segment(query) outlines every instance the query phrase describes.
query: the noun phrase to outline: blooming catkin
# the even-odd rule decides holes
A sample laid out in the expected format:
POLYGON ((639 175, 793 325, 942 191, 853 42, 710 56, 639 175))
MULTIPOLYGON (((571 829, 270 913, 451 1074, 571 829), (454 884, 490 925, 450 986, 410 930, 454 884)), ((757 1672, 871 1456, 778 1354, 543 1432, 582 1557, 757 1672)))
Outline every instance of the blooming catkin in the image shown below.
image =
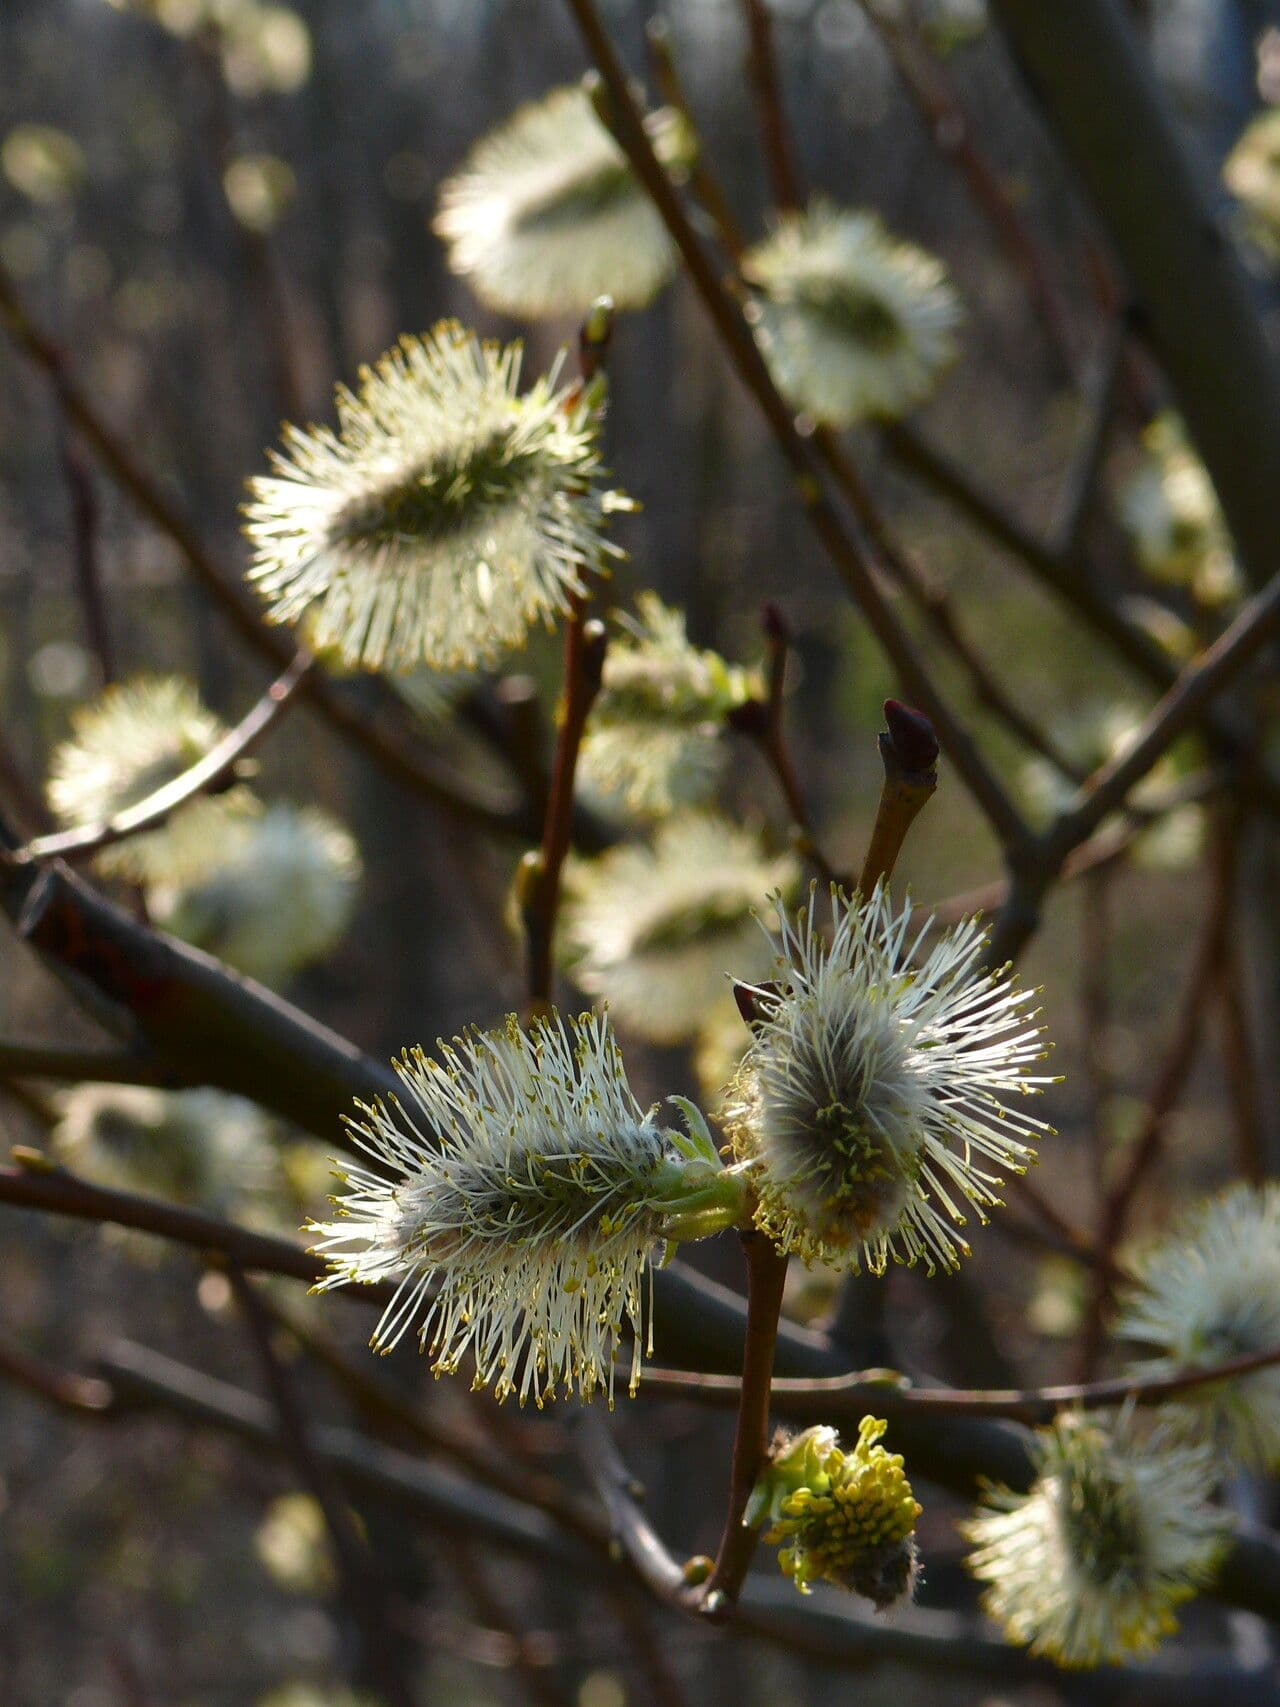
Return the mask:
POLYGON ((1094 1666, 1149 1652, 1177 1628, 1173 1610, 1212 1578, 1228 1530, 1225 1514, 1206 1503, 1216 1476, 1208 1449, 1176 1445, 1164 1428, 1143 1439, 1129 1414, 1108 1425, 1080 1416, 1066 1416, 1037 1436, 1038 1477, 1027 1495, 993 1489, 986 1510, 963 1526, 975 1546, 967 1565, 984 1586, 983 1605, 1013 1640, 1066 1666, 1094 1666))
POLYGON ((925 399, 957 352, 953 336, 960 317, 959 303, 940 262, 915 246, 892 239, 874 214, 846 211, 817 198, 806 211, 783 216, 773 234, 744 257, 743 274, 758 293, 752 305, 758 341, 781 392, 817 421, 840 428, 868 417, 897 418, 925 399))
POLYGON ((909 905, 896 918, 887 891, 880 886, 867 902, 832 891, 832 935, 828 943, 818 930, 814 895, 799 916, 783 917, 774 984, 747 988, 756 1005, 753 1042, 727 1095, 725 1119, 737 1156, 754 1164, 758 1228, 804 1260, 856 1271, 860 1259, 878 1274, 890 1258, 952 1268, 969 1248, 959 1233, 967 1202, 983 1220, 1002 1178, 988 1165, 1021 1173, 1034 1158, 1031 1139, 1046 1127, 1011 1103, 1045 1083, 1028 1071, 1043 1053, 1040 1029, 1026 1009, 1032 995, 979 965, 985 938, 973 919, 940 937, 918 966, 911 963, 928 926, 912 930, 909 905))
MULTIPOLYGON (((1265 1351, 1280 1345, 1280 1185, 1271 1183, 1259 1189, 1240 1183, 1188 1213, 1167 1237, 1136 1253, 1129 1264, 1135 1283, 1122 1293, 1116 1334, 1152 1347, 1157 1354, 1132 1364, 1135 1379, 1157 1378, 1265 1351)), ((1168 1413, 1184 1433, 1201 1436, 1249 1467, 1264 1471, 1280 1464, 1280 1366, 1272 1365, 1241 1376, 1188 1389, 1168 1413)))
POLYGON ((338 428, 285 429, 285 454, 273 455, 273 475, 253 479, 244 528, 255 553, 249 575, 276 622, 307 622, 316 646, 362 668, 405 670, 421 662, 443 671, 491 664, 524 641, 533 623, 552 620, 614 549, 603 539, 606 514, 626 501, 599 488, 598 409, 574 388, 558 388, 556 371, 520 393, 521 346, 483 342, 453 322, 442 322, 423 337, 408 337, 361 376, 359 389, 337 391, 338 428))
POLYGON ((476 1384, 540 1404, 561 1389, 589 1398, 602 1387, 611 1398, 623 1318, 633 1331, 631 1387, 638 1381, 642 1347, 642 1281, 658 1241, 679 1234, 683 1214, 710 1231, 701 1216, 723 1210, 735 1184, 722 1167, 704 1122, 684 1103, 689 1135, 665 1129, 636 1103, 606 1018, 588 1015, 570 1025, 556 1017, 525 1032, 512 1017, 502 1031, 472 1034, 441 1047, 438 1061, 414 1050, 396 1064, 406 1096, 363 1108, 351 1131, 378 1169, 348 1168, 337 1220, 312 1227, 333 1273, 322 1285, 391 1280, 397 1287, 372 1339, 376 1349, 389 1352, 412 1324, 438 1372, 454 1372, 468 1353, 474 1359, 476 1384))
POLYGON ((819 1579, 864 1596, 882 1610, 911 1597, 919 1571, 913 1531, 922 1508, 915 1498, 900 1455, 888 1453, 879 1443, 888 1424, 869 1416, 862 1419, 855 1447, 842 1451, 835 1430, 820 1425, 774 1447, 770 1463, 748 1505, 746 1522, 770 1521, 764 1540, 780 1546, 779 1567, 806 1594, 819 1579))
MULTIPOLYGON (((559 88, 522 107, 474 146, 461 168, 442 185, 434 229, 446 241, 451 270, 465 277, 483 303, 502 312, 535 317, 584 314, 598 297, 607 295, 621 308, 641 308, 662 288, 674 270, 676 254, 663 222, 581 85, 559 88)), ((678 169, 691 153, 687 126, 669 109, 649 115, 645 124, 657 155, 670 168, 678 169)))

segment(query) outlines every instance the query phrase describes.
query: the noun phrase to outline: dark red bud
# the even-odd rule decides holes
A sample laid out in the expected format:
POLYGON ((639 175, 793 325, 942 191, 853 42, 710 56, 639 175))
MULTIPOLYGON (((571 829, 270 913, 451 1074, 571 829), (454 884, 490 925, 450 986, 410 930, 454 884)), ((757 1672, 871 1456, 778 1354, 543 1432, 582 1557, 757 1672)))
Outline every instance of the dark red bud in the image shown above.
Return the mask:
POLYGON ((748 987, 734 982, 733 991, 735 1000, 744 1023, 753 1028, 767 1018, 781 992, 780 987, 774 982, 755 987, 748 987))
POLYGON ((933 768, 939 755, 939 744, 931 722, 923 712, 890 698, 884 702, 883 710, 891 744, 896 758, 903 770, 911 772, 927 772, 933 768))

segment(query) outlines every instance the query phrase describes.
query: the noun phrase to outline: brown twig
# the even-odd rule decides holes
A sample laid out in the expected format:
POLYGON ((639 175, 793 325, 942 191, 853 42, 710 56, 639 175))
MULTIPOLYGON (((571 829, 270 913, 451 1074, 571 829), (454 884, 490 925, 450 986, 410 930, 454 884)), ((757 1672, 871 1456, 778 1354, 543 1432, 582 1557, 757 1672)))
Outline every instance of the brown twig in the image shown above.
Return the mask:
POLYGON ((1236 1134, 1236 1166, 1242 1177, 1257 1188, 1263 1186, 1268 1173, 1263 1134, 1263 1116, 1252 1027, 1244 995, 1244 977, 1236 930, 1229 928, 1217 972, 1222 1017, 1223 1047, 1228 1088, 1236 1134))
POLYGON ((564 657, 564 692, 541 845, 537 853, 527 857, 521 873, 523 915, 526 935, 528 1010, 531 1019, 551 1011, 555 930, 558 915, 563 865, 571 843, 572 812, 577 761, 588 715, 600 688, 607 645, 607 633, 601 621, 586 618, 586 595, 575 595, 565 626, 564 657))
POLYGON ((177 809, 196 796, 214 790, 234 773, 236 767, 270 733, 305 682, 314 662, 310 655, 300 651, 279 678, 271 684, 248 714, 191 767, 141 801, 101 823, 90 824, 41 837, 1 857, 20 865, 56 858, 79 861, 166 821, 177 809))
MULTIPOLYGON (((1280 1364, 1280 1345, 1260 1351, 1159 1376, 1129 1376, 1104 1381, 1020 1389, 961 1389, 916 1387, 888 1370, 806 1381, 776 1377, 772 1388, 775 1411, 795 1421, 852 1422, 870 1411, 892 1420, 913 1416, 978 1417, 1040 1425, 1051 1421, 1060 1411, 1110 1409, 1130 1401, 1143 1406, 1157 1406, 1188 1391, 1235 1379, 1280 1364)), ((741 1393, 740 1378, 650 1367, 640 1393, 651 1398, 680 1398, 721 1408, 732 1408, 741 1393)))
POLYGON ((748 247, 746 239, 730 207, 717 177, 709 168, 697 125, 672 51, 670 23, 659 15, 646 24, 646 35, 656 84, 663 101, 679 115, 695 142, 695 157, 688 176, 689 188, 709 219, 719 242, 736 267, 748 247))
POLYGON ((683 1609, 689 1606, 689 1588, 684 1572, 640 1509, 637 1497, 640 1491, 613 1443, 607 1423, 596 1408, 582 1411, 577 1421, 575 1436, 596 1493, 606 1511, 613 1539, 640 1580, 659 1601, 683 1609))
POLYGON ((838 882, 837 873, 820 846, 815 834, 805 794, 797 775, 787 739, 785 720, 785 684, 792 632, 780 608, 771 602, 764 607, 762 625, 767 651, 766 691, 764 700, 750 699, 729 712, 727 720, 732 728, 754 741, 772 772, 790 813, 797 850, 813 865, 824 882, 838 882))
POLYGON ((1074 556, 1080 547, 1081 536, 1096 494, 1111 431, 1120 379, 1123 373, 1128 330, 1124 316, 1117 315, 1108 323, 1099 352, 1084 387, 1085 427, 1064 478, 1052 533, 1054 551, 1066 560, 1074 556))
POLYGON ((1004 688, 993 669, 982 657, 962 627, 947 589, 898 544, 846 446, 831 428, 819 426, 814 435, 815 442, 851 509, 877 550, 880 561, 892 581, 906 593, 930 627, 967 674, 975 699, 998 719, 1023 745, 1047 758, 1059 771, 1078 782, 1084 776, 1044 731, 1004 688))
POLYGON ((98 530, 98 505, 89 468, 72 434, 64 425, 59 436, 61 461, 69 493, 75 575, 89 645, 97 661, 100 684, 107 685, 114 681, 118 672, 102 584, 98 530))
POLYGON ((753 1230, 740 1233, 748 1270, 748 1310, 731 1472, 728 1508, 712 1574, 706 1582, 702 1604, 710 1614, 737 1598, 760 1537, 757 1529, 744 1524, 744 1512, 768 1454, 770 1394, 779 1315, 788 1264, 769 1238, 753 1230))
POLYGON ((1044 834, 1019 849, 1011 887, 991 942, 991 957, 998 962, 1015 957, 1036 927, 1041 900, 1071 852, 1123 803, 1130 789, 1143 779, 1174 742, 1201 717, 1213 700, 1233 683, 1272 639, 1280 622, 1280 577, 1279 573, 1266 588, 1247 602, 1227 630, 1180 674, 1120 755, 1093 773, 1044 834))
POLYGON ((739 0, 748 38, 747 69, 754 96, 762 140, 762 150, 769 177, 774 208, 781 214, 799 209, 802 196, 793 140, 786 118, 773 33, 773 20, 763 0, 739 0))
POLYGON ((975 139, 969 116, 939 62, 922 52, 882 0, 863 0, 863 9, 884 44, 904 90, 916 108, 939 152, 959 170, 972 198, 1020 276, 1055 357, 1067 378, 1074 374, 1073 342, 1068 316, 1044 253, 1013 199, 975 139))
POLYGON ((1123 1238, 1140 1185, 1157 1157, 1167 1122, 1190 1076, 1202 1036, 1204 1015, 1215 990, 1216 978, 1230 929, 1234 902, 1235 836, 1224 827, 1217 836, 1212 892, 1208 913, 1186 982, 1184 994, 1169 1043, 1147 1099, 1140 1128, 1131 1143, 1124 1169, 1103 1199, 1096 1248, 1107 1263, 1097 1267, 1080 1337, 1081 1374, 1086 1377, 1092 1372, 1101 1348, 1103 1326, 1115 1279, 1110 1262, 1123 1238))
POLYGON ((884 771, 884 782, 871 837, 858 883, 858 892, 866 898, 880 882, 888 883, 909 829, 937 788, 938 742, 926 716, 890 698, 883 706, 888 730, 877 738, 884 771))
POLYGON ((96 1415, 108 1412, 115 1400, 109 1383, 96 1377, 65 1371, 48 1364, 8 1341, 0 1341, 0 1378, 12 1382, 59 1409, 76 1414, 96 1415))

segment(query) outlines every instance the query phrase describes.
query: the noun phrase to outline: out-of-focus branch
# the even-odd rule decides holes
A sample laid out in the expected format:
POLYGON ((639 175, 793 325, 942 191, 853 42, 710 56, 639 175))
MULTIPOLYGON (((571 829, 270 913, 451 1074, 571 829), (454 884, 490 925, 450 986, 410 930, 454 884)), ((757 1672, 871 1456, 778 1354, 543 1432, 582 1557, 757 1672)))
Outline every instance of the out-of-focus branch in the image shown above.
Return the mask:
POLYGON ((912 39, 899 13, 880 0, 863 0, 862 9, 876 30, 894 66, 905 93, 912 102, 939 152, 955 166, 965 183, 971 197, 1022 280, 1030 303, 1044 330, 1053 355, 1065 376, 1072 377, 1075 366, 1072 335, 1066 310, 1045 255, 1018 206, 976 140, 970 118, 942 66, 912 39))
POLYGON ((60 433, 60 456, 68 489, 75 574, 88 642, 97 662, 100 681, 104 685, 115 681, 117 668, 103 588, 99 550, 99 509, 90 471, 73 434, 64 427, 60 433))
POLYGON ((762 150, 769 178, 774 208, 781 213, 792 212, 800 206, 802 193, 792 134, 786 118, 773 32, 773 20, 764 0, 739 0, 748 38, 747 70, 754 96, 762 142, 762 150))
MULTIPOLYGON (((51 1165, 35 1152, 17 1151, 18 1164, 0 1167, 0 1203, 68 1218, 125 1227, 178 1243, 221 1261, 231 1261, 247 1272, 271 1273, 313 1284, 324 1276, 326 1266, 300 1246, 167 1201, 101 1186, 51 1165)), ((350 1299, 384 1304, 390 1300, 394 1288, 373 1285, 344 1292, 350 1299)))
POLYGON ((214 789, 232 775, 237 765, 267 737, 304 683, 314 663, 309 654, 300 651, 245 717, 199 760, 173 780, 109 820, 44 836, 0 857, 14 864, 29 864, 50 858, 83 859, 166 821, 175 810, 197 795, 214 789))
POLYGON ((820 426, 813 437, 851 509, 871 539, 890 578, 908 595, 932 630, 964 670, 975 698, 1027 747, 1049 759, 1061 773, 1081 781, 1082 775, 1053 741, 1004 688, 991 666, 984 660, 964 630, 947 589, 895 541, 884 516, 845 445, 831 429, 820 426))
POLYGON ((1021 850, 1011 890, 992 940, 992 956, 997 962, 1014 957, 1034 930, 1042 898, 1070 854, 1116 809, 1176 740, 1199 720, 1214 698, 1236 682, 1280 627, 1280 577, 1278 573, 1269 586, 1246 603, 1228 629, 1181 673, 1121 753, 1091 776, 1046 832, 1021 850))
POLYGON ((664 103, 678 113, 697 142, 695 158, 689 170, 689 187, 695 199, 707 215, 716 237, 735 266, 739 263, 747 247, 747 242, 724 194, 718 178, 709 168, 696 123, 672 50, 670 25, 666 17, 658 16, 646 23, 646 34, 656 85, 664 103))
POLYGON ((341 1606, 349 1612, 361 1638, 358 1675, 374 1683, 391 1707, 413 1707, 414 1697, 396 1661, 396 1644, 388 1638, 384 1617, 385 1598, 370 1551, 358 1529, 350 1509, 334 1485, 328 1468, 313 1446, 312 1429, 292 1381, 272 1341, 271 1324, 253 1286, 236 1264, 228 1267, 230 1282, 258 1357, 277 1418, 281 1442, 298 1478, 321 1509, 338 1568, 342 1591, 341 1606))
POLYGON ((1110 1260, 1123 1240, 1140 1186, 1159 1153, 1168 1120, 1191 1075, 1203 1035, 1205 1014, 1212 1000, 1233 921, 1236 862, 1236 824, 1216 826, 1210 899, 1201 937, 1194 954, 1172 1033, 1145 1105, 1140 1126, 1130 1145, 1124 1167, 1102 1200, 1096 1247, 1107 1262, 1096 1269, 1080 1335, 1081 1374, 1085 1379, 1091 1374, 1101 1349, 1104 1323, 1114 1283, 1110 1260))
POLYGON ((1040 0, 991 0, 991 14, 1047 119, 1054 139, 1080 177, 1134 292, 1138 324, 1173 387, 1180 411, 1209 473, 1246 572, 1257 588, 1269 581, 1276 568, 1275 494, 1280 488, 1280 374, 1257 308, 1257 298, 1231 241, 1215 220, 1139 34, 1120 0, 1073 0, 1070 5, 1043 5, 1040 0))
POLYGON ((1063 482, 1054 526, 1052 551, 1067 561, 1077 554, 1102 470, 1112 426, 1119 383, 1123 370, 1128 331, 1124 316, 1115 316, 1108 325, 1100 349, 1084 386, 1085 424, 1063 482))
MULTIPOLYGON (((910 1628, 884 1625, 847 1610, 801 1602, 786 1584, 753 1581, 729 1616, 740 1630, 788 1651, 812 1654, 834 1665, 859 1670, 886 1661, 936 1671, 1026 1682, 1058 1678, 1053 1668, 999 1642, 973 1638, 954 1615, 915 1613, 910 1628)), ((531 1559, 540 1569, 557 1568, 598 1584, 607 1556, 566 1543, 547 1520, 481 1488, 442 1475, 393 1450, 367 1442, 344 1429, 321 1425, 314 1430, 315 1448, 328 1470, 354 1492, 393 1504, 473 1543, 531 1559)), ((279 1456, 284 1446, 267 1402, 138 1345, 122 1341, 98 1361, 114 1403, 93 1417, 108 1421, 141 1412, 169 1415, 241 1440, 255 1449, 279 1456)), ((1176 1654, 1175 1664, 1090 1673, 1091 1700, 1120 1707, 1207 1707, 1228 1697, 1235 1707, 1270 1707, 1271 1693, 1254 1691, 1252 1675, 1236 1667, 1197 1665, 1188 1655, 1176 1654), (1236 1693, 1222 1694, 1229 1677, 1236 1693), (1206 1677, 1220 1693, 1206 1693, 1206 1677)), ((1252 1532, 1236 1545, 1240 1572, 1254 1572, 1251 1604, 1276 1592, 1280 1562, 1252 1532)))
POLYGON ((780 608, 771 602, 764 609, 762 620, 768 659, 765 698, 748 700, 728 713, 729 725, 755 742, 774 776, 789 811, 797 850, 813 865, 824 882, 838 881, 837 873, 817 840, 804 790, 800 784, 787 738, 785 716, 785 684, 792 634, 780 608))
POLYGON ((143 1050, 83 1048, 0 1039, 0 1081, 31 1078, 73 1083, 87 1082, 156 1085, 178 1089, 193 1082, 183 1076, 181 1068, 175 1063, 172 1067, 143 1050))
POLYGON ((624 70, 592 0, 566 0, 602 82, 600 108, 684 260, 687 272, 739 377, 759 407, 789 468, 809 523, 894 668, 909 699, 924 710, 935 726, 943 749, 1003 845, 1019 842, 1026 828, 1014 804, 926 670, 909 635, 877 584, 873 559, 863 542, 847 525, 827 493, 825 471, 810 442, 798 431, 791 411, 777 389, 740 310, 697 237, 674 186, 655 155, 624 70))

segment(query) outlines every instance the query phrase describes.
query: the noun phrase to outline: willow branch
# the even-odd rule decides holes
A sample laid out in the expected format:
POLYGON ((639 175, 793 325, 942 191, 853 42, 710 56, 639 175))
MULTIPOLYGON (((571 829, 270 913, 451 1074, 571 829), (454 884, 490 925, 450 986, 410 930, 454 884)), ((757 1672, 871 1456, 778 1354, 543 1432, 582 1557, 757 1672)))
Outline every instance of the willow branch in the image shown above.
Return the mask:
MULTIPOLYGON (((870 1411, 893 1420, 914 1417, 976 1417, 1039 1425, 1051 1422, 1061 1411, 1109 1409, 1129 1402, 1154 1407, 1196 1389, 1238 1379, 1280 1363, 1279 1345, 1221 1361, 1159 1376, 1135 1376, 1024 1389, 967 1389, 918 1387, 888 1371, 853 1374, 809 1381, 776 1377, 773 1386, 773 1403, 779 1414, 799 1422, 844 1421, 852 1424, 870 1411)), ((728 1409, 741 1393, 740 1377, 650 1367, 640 1390, 650 1398, 680 1398, 728 1409)))
POLYGON ((1066 310, 1045 255, 1017 205, 976 140, 969 116, 939 62, 922 51, 883 0, 863 0, 862 8, 883 42, 906 95, 912 102, 940 154, 954 165, 1000 246, 1020 276, 1033 309, 1044 329, 1050 348, 1064 375, 1072 377, 1075 366, 1071 331, 1066 310))
POLYGON ((586 595, 575 595, 565 626, 564 655, 564 695, 540 848, 537 854, 529 857, 520 875, 525 891, 522 908, 527 941, 529 1014, 533 1017, 551 1011, 555 939, 563 866, 571 844, 574 789, 578 757, 589 713, 601 686, 607 638, 602 622, 586 619, 586 595))
POLYGON ((880 509, 846 446, 832 429, 819 426, 813 438, 847 502, 878 551, 880 561, 892 581, 906 593, 934 633, 966 673, 974 698, 1002 723, 1024 745, 1047 758, 1059 771, 1077 781, 1083 776, 1046 733, 1002 686, 994 670, 983 658, 963 628, 947 589, 918 564, 895 540, 880 509))
POLYGON ((776 211, 785 213, 797 210, 803 200, 792 135, 786 118, 773 32, 773 20, 764 0, 739 0, 748 38, 747 70, 753 92, 762 141, 762 150, 771 186, 772 198, 776 211))
POLYGON ((117 668, 103 588, 99 547, 99 510, 90 472, 78 446, 64 425, 59 433, 61 462, 68 490, 72 529, 73 561, 87 639, 97 661, 100 681, 105 685, 116 680, 117 668))
POLYGON ((1192 727, 1215 698, 1233 684, 1273 638, 1280 621, 1280 578, 1278 574, 1266 589, 1247 601, 1230 627, 1192 663, 1187 665, 1120 755, 1091 776, 1045 834, 1023 851, 1011 891, 993 941, 994 958, 1010 958, 1022 947, 1034 926, 1042 897, 1070 853, 1123 804, 1128 793, 1188 728, 1192 727))
POLYGON ((207 793, 232 776, 238 764, 254 750, 274 728, 306 680, 314 662, 310 655, 300 651, 245 717, 194 764, 170 782, 108 820, 41 837, 4 856, 13 864, 28 864, 51 858, 81 860, 166 821, 178 808, 201 793, 207 793))
POLYGON ((825 883, 838 881, 837 873, 818 843, 804 790, 795 768, 787 738, 785 714, 785 686, 792 631, 778 606, 770 602, 763 611, 762 625, 768 653, 765 699, 750 699, 729 712, 727 721, 733 729, 753 740, 770 769, 787 806, 798 851, 809 860, 825 883))
POLYGON ((908 697, 926 712, 934 724, 945 752, 1002 843, 1017 843, 1026 832, 1015 805, 926 671, 906 630, 877 585, 872 556, 835 508, 826 488, 825 471, 810 442, 798 431, 791 410, 778 392, 741 313, 695 233, 677 193, 653 151, 625 73, 592 0, 566 0, 607 94, 607 116, 616 138, 661 217, 683 259, 690 278, 739 377, 759 407, 794 478, 796 491, 812 528, 894 668, 908 697))

